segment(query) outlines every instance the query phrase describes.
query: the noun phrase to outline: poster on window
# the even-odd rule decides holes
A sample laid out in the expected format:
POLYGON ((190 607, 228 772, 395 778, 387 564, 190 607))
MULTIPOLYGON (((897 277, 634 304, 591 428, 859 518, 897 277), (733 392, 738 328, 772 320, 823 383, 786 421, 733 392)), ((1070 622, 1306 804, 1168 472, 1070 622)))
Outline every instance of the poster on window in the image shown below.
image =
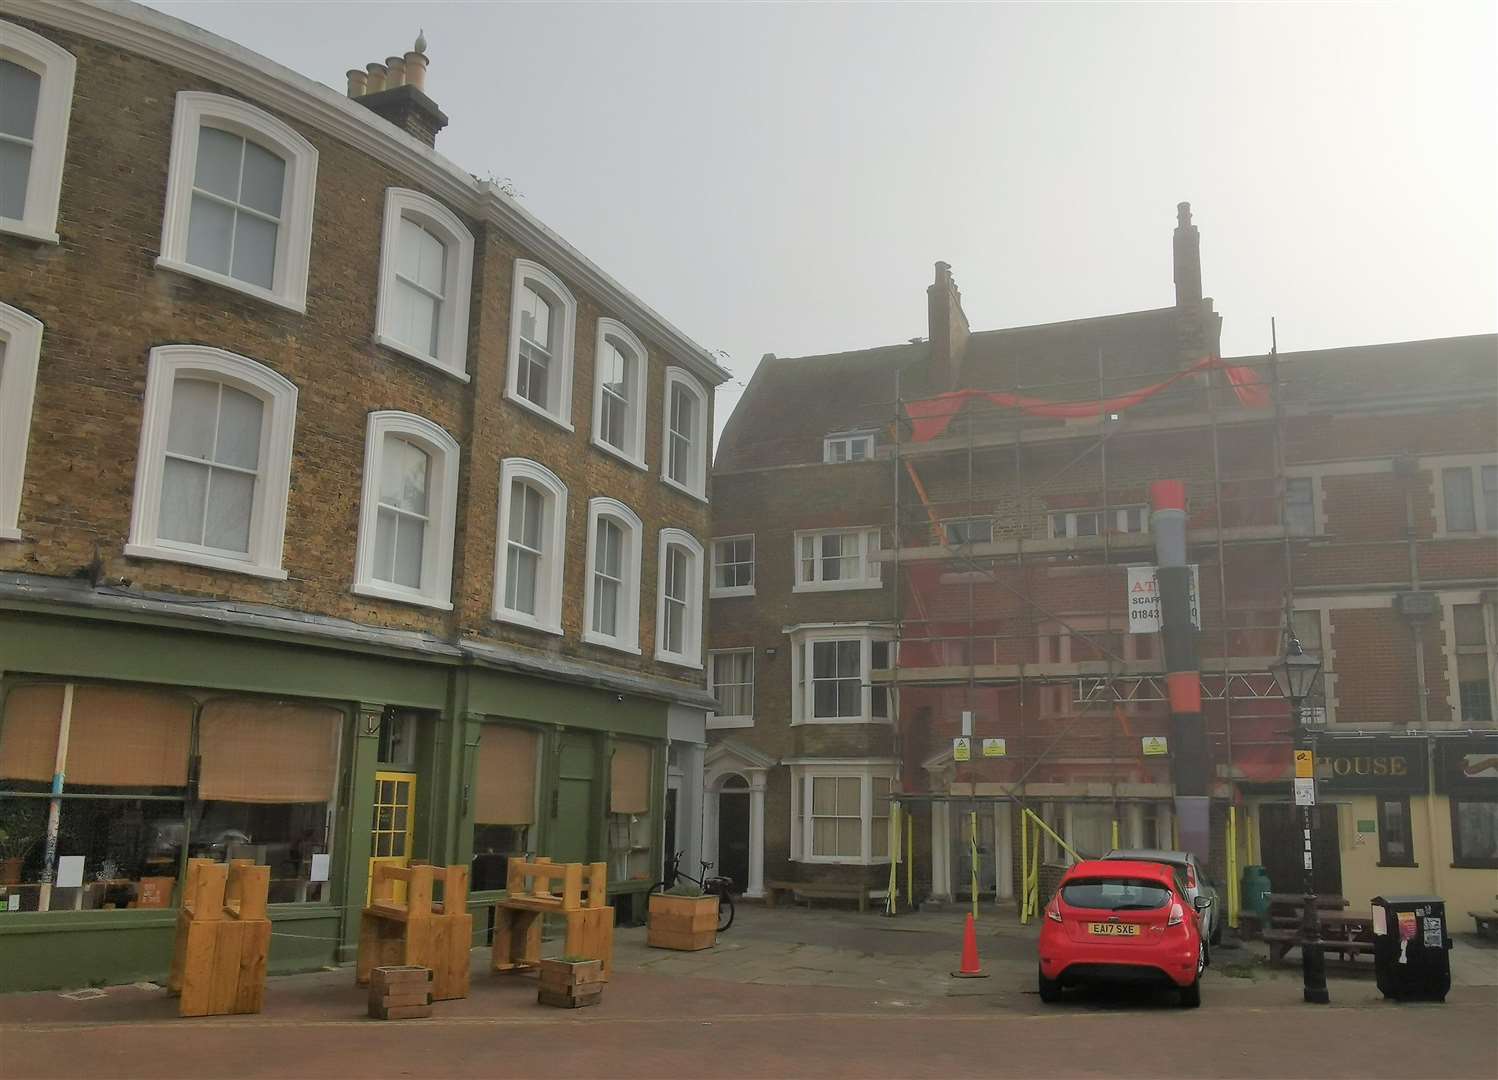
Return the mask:
MULTIPOLYGON (((1162 624, 1158 581, 1156 568, 1152 566, 1129 566, 1127 570, 1127 598, 1130 633, 1156 633, 1161 630, 1162 624)), ((1192 563, 1189 599, 1191 619, 1195 629, 1201 629, 1199 567, 1192 563)))

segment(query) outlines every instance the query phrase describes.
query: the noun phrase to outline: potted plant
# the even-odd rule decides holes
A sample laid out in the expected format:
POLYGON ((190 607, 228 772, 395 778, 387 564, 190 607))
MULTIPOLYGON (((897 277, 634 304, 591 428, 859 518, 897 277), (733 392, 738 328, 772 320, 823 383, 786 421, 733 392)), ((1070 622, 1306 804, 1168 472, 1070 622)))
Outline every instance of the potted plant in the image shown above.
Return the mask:
POLYGON ((712 947, 715 943, 719 916, 717 896, 704 893, 694 884, 680 883, 667 892, 650 894, 647 927, 647 944, 652 947, 689 951, 695 951, 712 947))
POLYGON ((604 984, 601 960, 578 956, 563 956, 555 959, 542 959, 539 968, 538 1003, 563 1008, 576 1008, 595 1005, 600 1002, 604 984))
POLYGON ((45 817, 44 800, 13 797, 0 802, 0 884, 8 885, 21 883, 23 863, 42 838, 45 817))

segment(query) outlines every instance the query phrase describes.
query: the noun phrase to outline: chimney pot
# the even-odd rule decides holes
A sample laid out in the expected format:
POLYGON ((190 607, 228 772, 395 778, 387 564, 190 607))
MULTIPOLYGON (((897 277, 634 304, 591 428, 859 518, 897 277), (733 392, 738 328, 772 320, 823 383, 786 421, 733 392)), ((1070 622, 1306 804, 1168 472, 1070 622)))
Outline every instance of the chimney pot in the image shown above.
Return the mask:
POLYGON ((405 64, 402 56, 391 56, 386 59, 385 63, 387 74, 386 89, 397 87, 405 84, 405 64))
POLYGON ((961 385, 962 367, 969 335, 968 321, 961 305, 960 291, 952 278, 950 265, 942 260, 935 263, 935 281, 928 289, 928 334, 932 382, 944 390, 954 389, 961 385))
POLYGON ((367 77, 366 92, 372 94, 382 91, 385 87, 386 69, 383 64, 372 62, 366 66, 367 77))
POLYGON ((1177 204, 1178 222, 1173 234, 1173 271, 1177 307, 1183 309, 1194 309, 1203 300, 1199 229, 1192 223, 1189 201, 1177 204))
POLYGON ((361 97, 366 91, 367 75, 363 69, 351 69, 346 72, 348 83, 347 95, 351 98, 361 97))
MULTIPOLYGON (((404 58, 406 84, 424 91, 425 77, 429 61, 425 53, 418 49, 405 54, 404 58)), ((420 45, 425 43, 423 38, 417 38, 420 45)))

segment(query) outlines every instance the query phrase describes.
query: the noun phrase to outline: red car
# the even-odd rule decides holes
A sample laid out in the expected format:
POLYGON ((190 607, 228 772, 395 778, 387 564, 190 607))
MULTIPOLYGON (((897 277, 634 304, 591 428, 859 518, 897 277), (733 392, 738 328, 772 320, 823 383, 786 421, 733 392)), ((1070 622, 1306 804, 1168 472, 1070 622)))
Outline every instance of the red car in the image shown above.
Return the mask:
POLYGON ((1121 860, 1080 861, 1067 871, 1054 898, 1046 905, 1039 941, 1039 995, 1047 1004, 1059 1000, 1063 987, 1085 982, 1114 981, 1150 983, 1178 987, 1183 1007, 1200 1006, 1200 977, 1208 961, 1208 950, 1201 933, 1201 914, 1213 901, 1204 895, 1193 904, 1182 891, 1169 865, 1121 860))

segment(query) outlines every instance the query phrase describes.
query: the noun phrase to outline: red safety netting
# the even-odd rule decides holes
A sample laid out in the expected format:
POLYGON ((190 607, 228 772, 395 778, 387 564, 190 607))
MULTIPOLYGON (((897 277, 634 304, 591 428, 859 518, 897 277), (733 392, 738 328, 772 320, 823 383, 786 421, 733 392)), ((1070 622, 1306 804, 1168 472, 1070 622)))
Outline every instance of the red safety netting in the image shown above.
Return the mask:
POLYGON ((1011 393, 974 390, 954 391, 906 404, 906 410, 913 423, 913 439, 918 442, 927 441, 943 433, 953 418, 969 400, 982 398, 1000 406, 1016 408, 1031 416, 1071 419, 1096 417, 1103 414, 1120 412, 1144 401, 1189 375, 1212 368, 1223 370, 1241 404, 1250 408, 1265 408, 1271 405, 1269 389, 1251 368, 1225 364, 1219 357, 1207 356, 1160 382, 1123 395, 1101 400, 1072 402, 1053 402, 1011 393))

